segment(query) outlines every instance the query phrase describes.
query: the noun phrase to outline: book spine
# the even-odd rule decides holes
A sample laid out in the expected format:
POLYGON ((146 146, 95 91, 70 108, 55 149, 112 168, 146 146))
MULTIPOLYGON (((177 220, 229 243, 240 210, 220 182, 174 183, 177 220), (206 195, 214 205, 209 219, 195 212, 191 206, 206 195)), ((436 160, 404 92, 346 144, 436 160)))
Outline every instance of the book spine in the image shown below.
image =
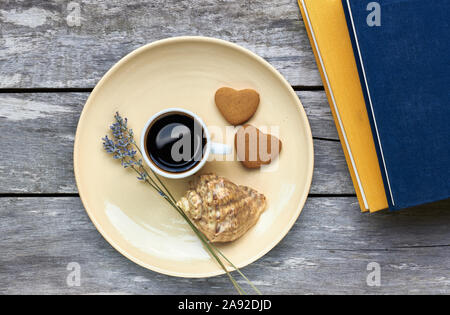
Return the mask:
MULTIPOLYGON (((373 135, 378 135, 377 130, 373 112, 370 103, 368 91, 368 87, 365 82, 367 82, 361 78, 364 78, 363 66, 359 57, 359 51, 353 27, 351 14, 349 4, 350 6, 349 0, 342 0, 343 7, 345 16, 347 23, 349 34, 353 49, 358 72, 359 76, 359 81, 361 85, 364 97, 370 123, 373 135)), ((386 169, 383 163, 384 159, 380 145, 379 139, 374 139, 375 146, 380 168, 384 186, 387 193, 387 199, 390 210, 398 210, 394 202, 390 187, 388 176, 386 169)))
POLYGON ((327 81, 325 75, 325 69, 322 68, 321 63, 319 56, 319 52, 317 50, 311 29, 312 27, 308 22, 306 5, 303 0, 298 0, 298 4, 306 27, 307 32, 313 51, 323 84, 324 84, 325 90, 330 107, 342 146, 346 160, 351 177, 357 196, 358 201, 362 212, 368 212, 369 210, 367 203, 360 188, 359 189, 360 184, 358 182, 357 176, 351 162, 350 153, 345 144, 346 142, 344 138, 343 132, 339 126, 339 124, 336 111, 333 107, 333 101, 331 95, 330 87, 328 86, 327 81))

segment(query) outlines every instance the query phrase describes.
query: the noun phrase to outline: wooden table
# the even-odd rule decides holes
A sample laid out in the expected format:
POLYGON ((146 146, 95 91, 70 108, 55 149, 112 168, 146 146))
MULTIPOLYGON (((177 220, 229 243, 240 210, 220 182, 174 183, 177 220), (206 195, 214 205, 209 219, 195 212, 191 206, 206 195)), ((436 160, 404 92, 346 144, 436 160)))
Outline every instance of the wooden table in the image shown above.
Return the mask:
POLYGON ((250 49, 263 57, 276 67, 293 86, 306 109, 313 131, 315 150, 315 172, 309 199, 298 221, 283 241, 265 256, 243 270, 264 293, 279 294, 327 294, 352 293, 359 294, 450 293, 450 201, 396 213, 361 214, 307 35, 295 0, 198 0, 194 1, 164 0, 145 1, 125 0, 108 1, 80 0, 70 3, 56 0, 6 1, 0 2, 0 260, 0 293, 64 294, 117 293, 166 294, 234 294, 234 289, 225 276, 203 279, 180 279, 158 274, 136 265, 114 250, 98 233, 87 216, 78 196, 74 180, 72 158, 74 134, 81 110, 94 85, 109 68, 123 56, 138 47, 158 39, 182 35, 202 35, 226 39, 250 49), (67 267, 72 261, 81 265, 81 286, 68 286, 66 280, 69 273, 67 267), (367 285, 368 263, 377 262, 381 269, 381 287, 367 285))

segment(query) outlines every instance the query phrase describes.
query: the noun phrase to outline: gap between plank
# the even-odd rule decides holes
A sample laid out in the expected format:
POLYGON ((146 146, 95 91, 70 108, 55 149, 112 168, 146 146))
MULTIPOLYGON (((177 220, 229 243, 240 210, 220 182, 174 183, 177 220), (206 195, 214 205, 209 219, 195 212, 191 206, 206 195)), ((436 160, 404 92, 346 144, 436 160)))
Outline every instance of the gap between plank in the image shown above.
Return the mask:
POLYGON ((340 252, 379 252, 386 251, 384 252, 393 251, 405 250, 416 249, 437 248, 441 248, 450 247, 450 244, 438 244, 434 245, 427 245, 407 246, 402 246, 386 248, 372 248, 374 249, 366 248, 347 249, 341 248, 318 248, 317 250, 321 251, 340 252))
POLYGON ((313 136, 313 140, 329 141, 334 142, 340 142, 340 140, 339 139, 327 138, 321 137, 317 137, 313 136))
POLYGON ((292 87, 294 90, 295 91, 325 91, 324 86, 292 86, 292 87))
POLYGON ((88 93, 92 92, 93 88, 87 87, 89 88, 0 88, 0 93, 5 93, 3 94, 10 93, 71 93, 75 92, 88 93))
POLYGON ((0 193, 0 198, 30 198, 39 197, 43 198, 58 197, 79 197, 79 193, 0 193))

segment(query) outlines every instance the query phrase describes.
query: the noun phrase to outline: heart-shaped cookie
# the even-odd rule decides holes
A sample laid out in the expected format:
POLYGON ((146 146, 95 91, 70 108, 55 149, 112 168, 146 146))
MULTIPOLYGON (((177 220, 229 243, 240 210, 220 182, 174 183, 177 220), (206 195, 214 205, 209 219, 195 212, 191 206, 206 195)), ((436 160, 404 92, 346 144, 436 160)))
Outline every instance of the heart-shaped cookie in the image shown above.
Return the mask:
POLYGON ((263 165, 267 165, 281 153, 282 143, 278 138, 272 135, 264 133, 255 127, 249 124, 246 124, 239 128, 235 136, 235 145, 238 159, 245 167, 255 169, 259 168, 263 165))
POLYGON ((254 114, 259 106, 260 98, 258 93, 254 90, 250 89, 246 89, 238 91, 227 87, 223 87, 216 91, 215 100, 216 105, 221 113, 228 122, 233 125, 239 125, 249 120, 254 114))

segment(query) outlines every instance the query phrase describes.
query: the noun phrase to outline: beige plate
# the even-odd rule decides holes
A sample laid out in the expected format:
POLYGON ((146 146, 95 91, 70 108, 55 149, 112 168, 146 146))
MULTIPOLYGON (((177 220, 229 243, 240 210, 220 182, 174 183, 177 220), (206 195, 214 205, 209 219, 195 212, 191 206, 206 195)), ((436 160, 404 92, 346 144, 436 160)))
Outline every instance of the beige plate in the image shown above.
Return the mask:
MULTIPOLYGON (((313 170, 313 142, 307 117, 297 96, 285 79, 268 63, 253 53, 234 44, 217 39, 198 37, 180 37, 155 42, 134 51, 117 63, 100 81, 90 96, 82 112, 75 139, 74 156, 74 166, 76 181, 82 201, 93 223, 106 240, 123 255, 140 265, 158 272, 179 277, 207 277, 222 274, 223 270, 212 260, 199 241, 180 216, 146 185, 138 181, 135 174, 124 168, 103 151, 101 138, 106 134, 116 111, 129 119, 130 127, 134 129, 138 143, 141 130, 149 116, 167 107, 182 107, 197 113, 208 126, 222 126, 225 130, 226 122, 214 104, 214 92, 223 85, 237 89, 252 88, 260 92, 261 102, 257 112, 250 122, 256 126, 279 126, 279 137, 283 143, 283 150, 273 170, 259 171, 245 169, 239 162, 208 162, 201 172, 211 171, 228 178, 236 183, 250 186, 267 195, 268 206, 255 227, 240 239, 232 243, 219 246, 228 258, 239 267, 252 263, 273 248, 286 234, 296 221, 303 207, 310 187, 313 170)), ((187 180, 166 180, 167 184, 178 199, 187 188, 187 180)), ((232 144, 233 133, 224 142, 232 144)))

